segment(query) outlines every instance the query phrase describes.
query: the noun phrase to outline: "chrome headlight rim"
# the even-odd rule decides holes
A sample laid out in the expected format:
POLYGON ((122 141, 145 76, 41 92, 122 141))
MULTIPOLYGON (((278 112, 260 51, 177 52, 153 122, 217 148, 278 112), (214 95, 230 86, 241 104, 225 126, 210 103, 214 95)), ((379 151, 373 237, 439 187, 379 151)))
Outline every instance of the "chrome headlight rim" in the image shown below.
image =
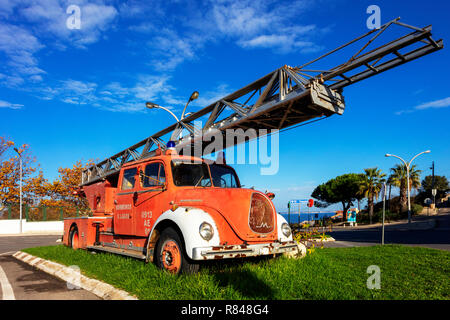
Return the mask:
POLYGON ((199 227, 199 233, 202 239, 208 241, 212 239, 214 235, 214 230, 211 224, 205 221, 206 222, 202 222, 199 227))
POLYGON ((287 224, 289 223, 283 222, 281 226, 281 230, 282 232, 285 237, 290 237, 292 233, 290 226, 287 224))

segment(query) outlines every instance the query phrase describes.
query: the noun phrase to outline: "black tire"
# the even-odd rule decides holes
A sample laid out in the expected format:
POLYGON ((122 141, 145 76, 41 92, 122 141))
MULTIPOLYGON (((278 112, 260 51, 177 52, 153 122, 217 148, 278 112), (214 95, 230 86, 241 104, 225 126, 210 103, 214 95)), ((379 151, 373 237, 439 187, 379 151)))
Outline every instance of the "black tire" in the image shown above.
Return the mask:
POLYGON ((177 231, 170 227, 163 230, 156 246, 155 257, 155 262, 158 267, 173 274, 178 274, 182 273, 187 274, 193 274, 198 272, 199 268, 199 264, 195 262, 188 257, 182 240, 177 231), (167 250, 168 247, 172 250, 167 250))
POLYGON ((69 242, 70 248, 74 249, 75 250, 79 249, 79 236, 77 227, 73 227, 70 232, 69 237, 69 242), (74 243, 75 241, 75 245, 74 243))

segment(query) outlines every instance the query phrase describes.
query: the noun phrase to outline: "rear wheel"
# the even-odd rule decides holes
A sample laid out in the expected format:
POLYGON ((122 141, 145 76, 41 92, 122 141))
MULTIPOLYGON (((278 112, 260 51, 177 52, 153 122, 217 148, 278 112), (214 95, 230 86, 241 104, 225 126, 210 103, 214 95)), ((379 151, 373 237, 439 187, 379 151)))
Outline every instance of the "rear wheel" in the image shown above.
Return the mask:
POLYGON ((167 228, 162 232, 156 248, 156 263, 158 267, 173 274, 186 273, 190 274, 198 272, 199 265, 190 259, 186 254, 184 246, 177 232, 172 228, 167 228))
POLYGON ((75 227, 71 229, 70 236, 70 247, 75 250, 79 249, 80 247, 79 242, 79 238, 78 229, 75 227))

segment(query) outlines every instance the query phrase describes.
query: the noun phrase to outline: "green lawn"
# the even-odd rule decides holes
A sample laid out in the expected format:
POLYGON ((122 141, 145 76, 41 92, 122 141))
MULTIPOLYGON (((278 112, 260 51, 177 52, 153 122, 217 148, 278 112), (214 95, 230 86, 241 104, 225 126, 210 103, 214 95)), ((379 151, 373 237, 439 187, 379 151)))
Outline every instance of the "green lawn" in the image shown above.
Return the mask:
POLYGON ((384 246, 316 249, 313 253, 302 259, 289 259, 282 257, 274 259, 245 262, 230 261, 205 265, 197 275, 173 276, 161 271, 153 265, 137 260, 105 253, 92 254, 82 250, 74 251, 63 246, 40 247, 23 250, 27 253, 67 265, 78 265, 86 276, 104 281, 135 295, 140 299, 158 299, 162 300, 179 299, 197 300, 202 299, 272 299, 276 300, 307 299, 450 299, 450 253, 446 251, 395 245, 384 246), (377 265, 381 271, 381 289, 367 289, 366 282, 369 276, 366 269, 371 265, 377 265))

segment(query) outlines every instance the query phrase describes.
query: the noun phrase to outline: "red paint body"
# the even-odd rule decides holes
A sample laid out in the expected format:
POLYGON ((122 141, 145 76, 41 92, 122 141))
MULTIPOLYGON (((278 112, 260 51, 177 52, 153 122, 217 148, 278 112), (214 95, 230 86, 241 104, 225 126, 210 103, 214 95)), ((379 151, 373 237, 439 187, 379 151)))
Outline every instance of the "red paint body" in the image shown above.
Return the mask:
MULTIPOLYGON (((84 186, 82 190, 88 201, 93 213, 93 217, 71 218, 65 219, 63 243, 67 246, 71 245, 71 231, 76 228, 78 232, 78 248, 87 248, 94 245, 109 246, 113 245, 117 248, 131 249, 144 254, 150 249, 154 248, 157 238, 149 240, 149 235, 156 221, 160 215, 170 210, 174 210, 178 207, 191 207, 201 209, 209 214, 214 220, 220 236, 220 245, 243 245, 259 243, 270 243, 277 240, 277 220, 275 208, 269 198, 263 193, 250 189, 241 189, 237 180, 237 187, 231 188, 218 187, 213 185, 205 187, 193 186, 178 186, 174 184, 171 160, 194 160, 201 163, 202 159, 171 154, 170 151, 154 157, 129 163, 123 166, 115 183, 107 180, 84 186), (164 174, 160 171, 159 175, 165 177, 165 182, 163 186, 144 187, 142 178, 139 173, 146 172, 146 166, 153 163, 158 163, 164 166, 164 174), (261 210, 271 213, 264 220, 252 218, 253 210, 261 210), (136 168, 134 175, 126 180, 124 176, 124 171, 136 168), (134 178, 135 182, 132 188, 127 188, 127 182, 134 178), (255 232, 256 224, 260 228, 264 228, 262 233, 255 232), (264 208, 251 208, 252 203, 264 208)), ((192 232, 198 232, 198 227, 192 232)), ((230 166, 223 165, 230 170, 230 166)))

